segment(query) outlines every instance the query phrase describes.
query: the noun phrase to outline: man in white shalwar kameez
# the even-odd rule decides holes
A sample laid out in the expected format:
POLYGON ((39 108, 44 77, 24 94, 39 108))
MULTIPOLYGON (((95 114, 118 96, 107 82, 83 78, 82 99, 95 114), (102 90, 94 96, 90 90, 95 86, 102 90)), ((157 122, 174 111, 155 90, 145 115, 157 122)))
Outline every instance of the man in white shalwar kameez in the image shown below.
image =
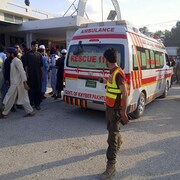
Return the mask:
POLYGON ((26 116, 32 116, 36 113, 32 110, 34 109, 31 107, 28 95, 28 92, 29 88, 27 84, 27 79, 26 74, 24 70, 23 65, 20 59, 17 58, 17 50, 14 48, 9 47, 9 48, 6 49, 6 51, 11 54, 10 55, 13 59, 10 66, 10 87, 3 101, 4 106, 5 105, 4 109, 2 113, 2 117, 5 118, 6 118, 8 114, 16 100, 17 98, 17 104, 22 105, 27 113, 26 116))

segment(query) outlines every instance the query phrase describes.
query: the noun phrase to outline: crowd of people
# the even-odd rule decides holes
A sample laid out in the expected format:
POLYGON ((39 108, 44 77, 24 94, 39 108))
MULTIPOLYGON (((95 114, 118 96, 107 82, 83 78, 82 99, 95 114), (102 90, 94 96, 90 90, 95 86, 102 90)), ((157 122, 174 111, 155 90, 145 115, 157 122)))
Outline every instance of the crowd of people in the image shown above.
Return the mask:
POLYGON ((50 95, 55 99, 61 98, 61 93, 63 89, 63 85, 64 79, 63 75, 64 73, 64 62, 67 51, 62 48, 60 54, 55 46, 50 49, 46 49, 45 45, 39 45, 37 41, 31 41, 31 49, 26 48, 22 50, 18 43, 11 47, 4 48, 3 46, 0 46, 0 91, 0 104, 1 118, 7 118, 9 111, 16 111, 16 108, 24 109, 28 113, 24 116, 34 116, 36 112, 32 109, 41 110, 40 105, 42 101, 46 98, 45 94, 47 89, 47 85, 48 79, 50 79, 52 91, 51 90, 50 95))
MULTIPOLYGON (((45 96, 48 78, 51 77, 52 96, 56 99, 61 97, 61 92, 63 89, 64 60, 67 52, 66 49, 62 49, 60 57, 57 53, 57 49, 53 48, 49 51, 49 56, 44 45, 38 46, 38 42, 32 41, 30 50, 26 50, 23 54, 18 44, 16 46, 6 48, 5 53, 1 47, 0 52, 1 61, 0 66, 2 77, 0 75, 0 78, 4 78, 1 88, 2 96, 1 101, 5 105, 1 112, 1 118, 6 118, 9 112, 15 104, 22 105, 26 112, 26 116, 34 116, 35 112, 33 106, 38 110, 40 110, 40 105, 45 96)), ((101 175, 101 179, 111 179, 115 175, 116 169, 116 157, 122 143, 122 139, 120 133, 120 122, 124 125, 129 123, 127 112, 127 99, 126 78, 124 73, 117 63, 117 50, 110 48, 105 51, 103 55, 106 61, 106 65, 110 72, 108 79, 100 79, 100 83, 106 83, 106 118, 108 134, 108 140, 107 138, 108 147, 106 153, 107 162, 105 171, 101 175)))
MULTIPOLYGON (((23 52, 18 44, 13 47, 8 47, 5 49, 0 46, 0 88, 1 118, 7 118, 8 114, 10 110, 15 110, 15 107, 22 108, 26 111, 26 116, 34 116, 36 112, 32 109, 40 110, 40 103, 46 98, 45 94, 47 89, 47 83, 49 78, 52 90, 51 94, 54 99, 61 98, 61 93, 63 89, 64 77, 64 62, 67 51, 62 48, 61 50, 61 54, 58 54, 57 49, 53 47, 47 52, 45 45, 39 45, 37 41, 31 41, 31 49, 25 49, 23 52)), ((106 61, 106 64, 110 72, 108 79, 100 79, 100 83, 106 83, 106 119, 108 134, 108 140, 107 138, 108 147, 106 153, 107 162, 105 171, 101 175, 101 179, 110 179, 116 174, 116 157, 122 143, 122 139, 120 133, 120 123, 123 125, 128 124, 127 107, 128 100, 127 102, 128 93, 126 87, 126 78, 124 73, 117 63, 117 50, 110 48, 105 51, 103 55, 106 61)), ((176 84, 180 84, 180 59, 171 58, 171 67, 173 67, 174 74, 171 80, 176 81, 176 84)))

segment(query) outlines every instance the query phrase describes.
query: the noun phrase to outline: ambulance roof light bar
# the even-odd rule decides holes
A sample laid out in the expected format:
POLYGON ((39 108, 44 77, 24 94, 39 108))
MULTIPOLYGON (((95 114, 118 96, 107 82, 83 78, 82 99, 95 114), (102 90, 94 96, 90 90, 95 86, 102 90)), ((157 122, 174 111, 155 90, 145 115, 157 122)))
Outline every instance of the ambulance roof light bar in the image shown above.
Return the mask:
POLYGON ((81 27, 90 27, 105 26, 105 25, 110 26, 121 25, 127 27, 127 29, 131 30, 136 33, 139 33, 139 31, 133 24, 126 20, 117 20, 119 21, 114 21, 100 22, 90 23, 82 24, 81 27))
POLYGON ((127 23, 128 22, 124 20, 121 20, 117 21, 111 21, 101 22, 97 22, 89 23, 81 24, 81 27, 93 27, 98 26, 111 25, 111 26, 114 25, 126 25, 127 23))
POLYGON ((122 21, 116 21, 116 24, 119 25, 124 25, 128 28, 127 29, 131 30, 136 33, 139 33, 139 31, 133 24, 128 21, 124 20, 120 20, 122 21))

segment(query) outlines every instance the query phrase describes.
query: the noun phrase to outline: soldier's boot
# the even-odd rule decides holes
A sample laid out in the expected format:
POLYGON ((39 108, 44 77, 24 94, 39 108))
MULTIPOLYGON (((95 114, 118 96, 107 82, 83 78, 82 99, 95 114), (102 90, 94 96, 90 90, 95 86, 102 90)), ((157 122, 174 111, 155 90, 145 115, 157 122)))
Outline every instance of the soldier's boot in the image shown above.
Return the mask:
POLYGON ((115 164, 110 164, 108 163, 106 167, 106 168, 105 172, 102 173, 100 179, 103 180, 108 180, 109 178, 109 180, 113 177, 115 176, 115 172, 116 172, 115 168, 115 164))

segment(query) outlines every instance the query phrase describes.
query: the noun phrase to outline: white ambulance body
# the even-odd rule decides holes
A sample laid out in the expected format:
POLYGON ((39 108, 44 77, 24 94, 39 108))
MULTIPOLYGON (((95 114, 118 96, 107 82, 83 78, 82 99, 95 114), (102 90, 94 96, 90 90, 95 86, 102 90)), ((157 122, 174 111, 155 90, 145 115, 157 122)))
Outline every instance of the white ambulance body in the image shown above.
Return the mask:
POLYGON ((125 72, 129 90, 130 93, 128 97, 128 113, 133 113, 133 116, 137 118, 143 114, 145 105, 154 99, 160 96, 166 97, 170 84, 172 71, 167 63, 169 63, 165 48, 162 43, 141 33, 129 23, 126 21, 115 21, 109 22, 87 24, 87 27, 83 27, 76 31, 68 47, 68 52, 65 63, 65 74, 64 72, 65 79, 64 98, 64 102, 86 108, 101 110, 105 110, 105 84, 99 83, 99 78, 102 77, 108 78, 109 70, 107 69, 105 60, 103 56, 104 51, 109 48, 115 48, 118 52, 118 64, 123 70, 125 72))

